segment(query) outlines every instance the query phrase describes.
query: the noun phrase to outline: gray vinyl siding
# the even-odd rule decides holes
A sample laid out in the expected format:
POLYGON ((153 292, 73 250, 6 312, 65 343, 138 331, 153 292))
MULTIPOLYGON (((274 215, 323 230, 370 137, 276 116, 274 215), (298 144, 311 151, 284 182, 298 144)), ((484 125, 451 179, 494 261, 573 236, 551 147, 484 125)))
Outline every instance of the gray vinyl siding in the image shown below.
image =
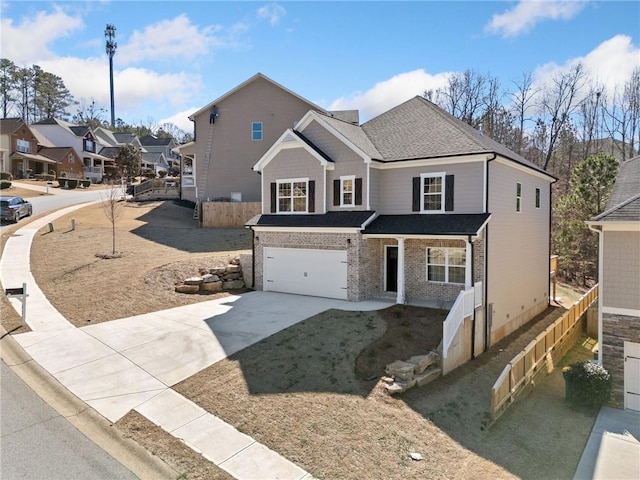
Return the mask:
MULTIPOLYGON (((369 179, 370 199, 369 197, 370 205, 370 210, 380 211, 382 207, 382 204, 380 199, 381 195, 381 182, 382 172, 381 170, 369 167, 369 179)), ((366 198, 365 201, 366 204, 366 198)))
POLYGON ((640 256, 640 232, 610 231, 604 231, 603 260, 602 301, 603 307, 608 307, 625 309, 640 310, 640 265, 637 260, 640 256))
POLYGON ((549 197, 550 185, 547 181, 512 167, 493 162, 489 162, 489 210, 491 217, 488 227, 488 250, 487 254, 488 292, 487 303, 493 304, 492 330, 493 342, 505 336, 530 319, 528 312, 537 311, 543 304, 548 304, 549 280, 549 220, 550 212, 549 197), (516 182, 522 183, 522 205, 520 213, 516 212, 516 182), (541 188, 541 204, 539 209, 535 207, 535 187, 541 188))
POLYGON ((296 148, 284 149, 277 154, 263 169, 262 174, 263 179, 262 206, 262 212, 266 214, 271 213, 271 184, 279 180, 299 178, 307 178, 315 181, 315 213, 323 213, 324 168, 319 161, 303 148, 296 148))
POLYGON ((379 186, 380 195, 376 204, 380 214, 391 215, 412 213, 412 177, 418 177, 424 173, 432 173, 441 172, 455 176, 454 195, 454 213, 482 213, 483 197, 483 162, 479 162, 440 164, 429 166, 402 168, 400 163, 398 168, 379 170, 380 181, 379 186))
MULTIPOLYGON (((243 88, 232 94, 217 105, 219 115, 215 122, 212 155, 205 192, 198 192, 201 198, 210 198, 229 197, 232 192, 242 192, 242 201, 260 201, 261 193, 261 182, 260 175, 252 170, 253 166, 284 132, 303 116, 312 106, 260 77, 243 88), (263 122, 263 140, 253 141, 251 137, 251 127, 253 122, 263 122)), ((211 126, 209 122, 209 111, 204 111, 195 118, 196 128, 196 173, 201 176, 211 126)))

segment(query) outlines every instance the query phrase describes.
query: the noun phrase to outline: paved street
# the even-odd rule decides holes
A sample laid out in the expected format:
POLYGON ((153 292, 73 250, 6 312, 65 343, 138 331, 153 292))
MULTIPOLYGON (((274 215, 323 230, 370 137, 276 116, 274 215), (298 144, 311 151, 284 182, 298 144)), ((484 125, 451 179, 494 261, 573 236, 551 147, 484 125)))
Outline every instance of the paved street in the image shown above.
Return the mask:
POLYGON ((0 476, 3 480, 24 479, 34 480, 79 479, 133 479, 137 477, 79 431, 47 404, 36 394, 2 361, 0 365, 0 382, 1 390, 0 413, 0 476))

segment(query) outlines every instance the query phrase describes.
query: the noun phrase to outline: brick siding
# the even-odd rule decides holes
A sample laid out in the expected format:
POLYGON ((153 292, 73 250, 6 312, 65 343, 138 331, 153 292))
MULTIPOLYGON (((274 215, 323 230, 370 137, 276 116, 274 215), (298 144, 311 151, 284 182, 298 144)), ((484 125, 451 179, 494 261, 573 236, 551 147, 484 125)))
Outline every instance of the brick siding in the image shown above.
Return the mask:
POLYGON ((612 400, 614 404, 620 406, 624 405, 624 341, 631 342, 640 343, 640 318, 632 316, 603 313, 602 318, 603 327, 602 350, 602 363, 612 376, 613 382, 613 389, 612 400))

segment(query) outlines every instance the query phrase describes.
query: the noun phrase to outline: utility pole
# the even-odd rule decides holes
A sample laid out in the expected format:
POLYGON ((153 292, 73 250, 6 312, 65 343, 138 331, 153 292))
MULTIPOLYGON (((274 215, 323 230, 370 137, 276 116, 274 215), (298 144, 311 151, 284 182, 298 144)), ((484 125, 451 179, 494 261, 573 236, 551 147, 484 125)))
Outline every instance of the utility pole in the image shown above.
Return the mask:
POLYGON ((113 69, 113 57, 117 49, 117 44, 115 41, 115 35, 116 27, 111 24, 107 24, 105 32, 106 42, 106 52, 109 57, 110 79, 110 89, 111 123, 111 127, 114 128, 115 126, 115 117, 114 94, 113 69))

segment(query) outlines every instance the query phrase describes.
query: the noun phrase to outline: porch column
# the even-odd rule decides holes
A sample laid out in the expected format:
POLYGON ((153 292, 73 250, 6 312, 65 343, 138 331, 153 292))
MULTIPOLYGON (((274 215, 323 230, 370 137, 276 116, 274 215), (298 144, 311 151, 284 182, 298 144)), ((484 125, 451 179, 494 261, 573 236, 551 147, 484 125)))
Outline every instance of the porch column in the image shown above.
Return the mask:
POLYGON ((466 254, 465 269, 465 289, 469 289, 472 285, 472 276, 471 278, 473 268, 472 267, 473 258, 472 257, 472 251, 471 244, 467 239, 466 244, 465 250, 466 254))
POLYGON ((401 238, 397 238, 398 246, 397 275, 397 294, 396 303, 401 304, 405 304, 405 279, 404 256, 404 238, 400 237, 401 238))

